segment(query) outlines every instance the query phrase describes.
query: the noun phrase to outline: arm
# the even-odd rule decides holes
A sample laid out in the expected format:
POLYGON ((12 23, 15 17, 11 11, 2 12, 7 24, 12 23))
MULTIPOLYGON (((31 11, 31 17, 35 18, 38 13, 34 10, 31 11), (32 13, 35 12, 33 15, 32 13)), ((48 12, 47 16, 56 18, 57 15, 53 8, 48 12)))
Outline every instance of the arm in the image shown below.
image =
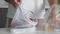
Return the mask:
POLYGON ((56 9, 57 0, 48 0, 49 3, 51 7, 53 4, 54 6, 51 13, 52 24, 54 24, 54 27, 57 23, 58 25, 58 20, 56 18, 57 7, 56 9))
MULTIPOLYGON (((52 19, 52 23, 55 24, 57 23, 57 21, 55 17, 56 15, 56 7, 54 6, 51 13, 52 17, 49 17, 52 19)), ((38 30, 39 29, 40 29, 42 24, 45 22, 45 19, 38 19, 38 22, 36 26, 38 30)), ((48 1, 50 5, 51 6, 57 4, 57 0, 48 0, 48 1)))

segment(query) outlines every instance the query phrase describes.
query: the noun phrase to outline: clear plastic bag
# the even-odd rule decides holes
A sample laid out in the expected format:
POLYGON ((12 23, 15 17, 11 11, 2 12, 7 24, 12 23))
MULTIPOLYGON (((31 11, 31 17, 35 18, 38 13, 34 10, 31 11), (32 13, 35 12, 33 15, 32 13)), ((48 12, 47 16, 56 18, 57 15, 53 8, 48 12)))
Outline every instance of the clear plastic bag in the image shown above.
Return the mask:
POLYGON ((11 25, 11 27, 10 31, 15 33, 18 32, 16 33, 21 33, 21 29, 22 31, 22 33, 26 31, 30 31, 28 32, 32 31, 32 32, 36 30, 35 25, 38 23, 34 23, 36 22, 30 20, 28 14, 29 16, 30 12, 26 12, 28 13, 24 14, 25 13, 21 10, 23 9, 19 6, 16 11, 15 16, 14 15, 11 25))
MULTIPOLYGON (((33 22, 30 20, 28 14, 29 16, 29 12, 28 11, 25 15, 23 12, 21 8, 19 7, 18 7, 14 17, 13 18, 12 23, 10 24, 16 23, 22 25, 28 24, 33 25, 35 25, 31 23, 33 22)), ((25 27, 25 26, 24 25, 24 27, 25 27)))

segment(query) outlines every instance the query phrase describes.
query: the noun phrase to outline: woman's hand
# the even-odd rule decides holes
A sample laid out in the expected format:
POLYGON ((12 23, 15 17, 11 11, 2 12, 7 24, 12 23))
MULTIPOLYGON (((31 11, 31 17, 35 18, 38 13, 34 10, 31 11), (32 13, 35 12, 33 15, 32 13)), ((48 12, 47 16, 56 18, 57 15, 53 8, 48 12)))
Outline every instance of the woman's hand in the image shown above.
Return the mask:
POLYGON ((15 8, 19 6, 21 4, 21 0, 14 0, 12 1, 11 2, 11 3, 15 8))

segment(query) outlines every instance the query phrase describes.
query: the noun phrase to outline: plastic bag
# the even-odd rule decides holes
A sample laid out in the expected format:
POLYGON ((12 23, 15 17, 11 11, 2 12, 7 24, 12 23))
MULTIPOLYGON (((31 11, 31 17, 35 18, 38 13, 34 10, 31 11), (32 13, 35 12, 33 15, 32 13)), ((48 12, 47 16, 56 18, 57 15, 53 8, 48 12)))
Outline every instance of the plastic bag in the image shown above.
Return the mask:
POLYGON ((22 28, 31 27, 36 25, 36 23, 30 20, 28 15, 29 15, 30 12, 28 12, 25 14, 24 15, 23 9, 19 6, 16 11, 15 16, 14 16, 11 24, 11 28, 22 28))

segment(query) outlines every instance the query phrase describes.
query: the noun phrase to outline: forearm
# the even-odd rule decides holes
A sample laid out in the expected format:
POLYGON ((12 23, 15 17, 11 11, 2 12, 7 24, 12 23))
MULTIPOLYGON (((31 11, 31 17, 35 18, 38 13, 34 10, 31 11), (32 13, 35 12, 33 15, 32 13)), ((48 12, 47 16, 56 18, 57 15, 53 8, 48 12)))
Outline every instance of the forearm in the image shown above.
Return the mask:
POLYGON ((51 14, 53 15, 51 16, 54 16, 55 18, 57 10, 56 8, 57 0, 48 0, 49 3, 51 7, 53 6, 51 14))
POLYGON ((58 20, 56 18, 57 7, 56 9, 57 0, 48 0, 49 3, 51 7, 53 6, 51 14, 52 22, 53 24, 57 24, 58 20))

